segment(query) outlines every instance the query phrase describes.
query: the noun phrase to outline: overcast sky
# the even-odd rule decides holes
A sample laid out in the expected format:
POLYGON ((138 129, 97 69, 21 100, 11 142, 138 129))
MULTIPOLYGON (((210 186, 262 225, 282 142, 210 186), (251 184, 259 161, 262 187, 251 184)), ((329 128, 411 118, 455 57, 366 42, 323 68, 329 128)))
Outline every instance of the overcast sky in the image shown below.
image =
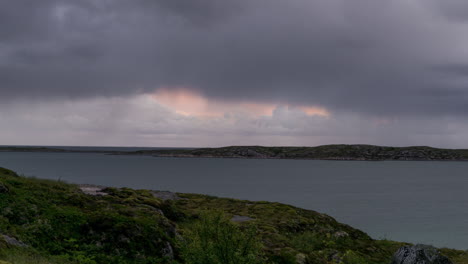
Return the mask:
POLYGON ((455 148, 468 148, 468 1, 458 0, 238 0, 234 1, 196 0, 0 0, 0 144, 43 145, 187 146, 264 145, 300 145, 309 146, 338 143, 359 143, 385 145, 426 145, 455 148))

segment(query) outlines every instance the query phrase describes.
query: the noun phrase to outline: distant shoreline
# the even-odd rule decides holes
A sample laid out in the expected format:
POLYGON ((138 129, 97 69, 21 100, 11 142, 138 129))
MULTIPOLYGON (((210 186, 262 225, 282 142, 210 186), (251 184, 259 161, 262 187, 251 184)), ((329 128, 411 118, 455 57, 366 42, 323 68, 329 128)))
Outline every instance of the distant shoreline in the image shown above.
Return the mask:
POLYGON ((400 147, 392 147, 368 145, 324 145, 316 147, 274 147, 252 146, 233 146, 217 148, 175 148, 153 149, 143 148, 140 150, 133 151, 85 149, 74 149, 43 147, 16 147, 12 146, 4 147, 0 147, 0 152, 26 152, 49 153, 93 153, 113 155, 133 155, 172 158, 229 158, 252 159, 284 159, 307 160, 358 161, 386 161, 390 160, 405 161, 468 161, 468 149, 444 149, 422 146, 400 147))

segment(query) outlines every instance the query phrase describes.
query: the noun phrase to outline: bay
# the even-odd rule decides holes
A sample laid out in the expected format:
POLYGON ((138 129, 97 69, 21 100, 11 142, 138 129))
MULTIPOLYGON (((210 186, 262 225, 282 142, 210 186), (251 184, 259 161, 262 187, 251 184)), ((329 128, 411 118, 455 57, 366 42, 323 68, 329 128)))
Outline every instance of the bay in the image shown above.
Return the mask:
POLYGON ((402 161, 338 161, 292 160, 229 159, 187 158, 159 158, 143 156, 110 155, 87 153, 52 153, 0 152, 0 167, 6 167, 26 176, 66 181, 72 183, 85 183, 119 187, 125 187, 205 194, 218 196, 251 200, 261 200, 284 203, 329 214, 339 221, 360 229, 377 239, 383 238, 401 241, 430 244, 441 247, 468 249, 468 162, 402 161))

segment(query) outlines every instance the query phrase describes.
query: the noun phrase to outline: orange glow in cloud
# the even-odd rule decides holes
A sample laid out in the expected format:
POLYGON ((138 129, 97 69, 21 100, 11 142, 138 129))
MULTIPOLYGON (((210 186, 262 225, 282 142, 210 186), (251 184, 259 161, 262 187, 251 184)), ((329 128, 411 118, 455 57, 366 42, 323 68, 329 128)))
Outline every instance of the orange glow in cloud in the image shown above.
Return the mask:
POLYGON ((299 109, 305 113, 310 116, 312 116, 314 115, 327 117, 331 115, 330 114, 325 108, 315 107, 299 107, 299 109))
MULTIPOLYGON (((237 112, 250 114, 256 116, 271 116, 278 105, 265 103, 251 102, 244 102, 236 103, 210 100, 198 94, 186 89, 168 90, 170 89, 162 89, 152 94, 151 97, 160 104, 175 111, 176 113, 187 116, 208 117, 221 117, 226 113, 237 112)), ((329 116, 328 110, 316 107, 299 107, 300 110, 309 115, 329 116)))
POLYGON ((152 96, 157 102, 166 107, 176 111, 178 113, 184 115, 204 116, 209 117, 214 117, 222 115, 224 113, 221 111, 217 111, 209 101, 205 98, 189 91, 183 90, 172 91, 168 90, 160 90, 153 94, 152 96))

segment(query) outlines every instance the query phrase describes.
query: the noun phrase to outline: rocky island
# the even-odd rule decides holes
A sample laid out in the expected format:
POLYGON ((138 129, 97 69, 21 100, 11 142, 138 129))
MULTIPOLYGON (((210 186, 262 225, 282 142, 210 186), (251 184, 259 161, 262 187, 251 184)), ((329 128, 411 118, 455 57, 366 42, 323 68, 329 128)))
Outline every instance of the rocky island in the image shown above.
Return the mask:
POLYGON ((339 222, 327 215, 279 203, 246 201, 202 195, 150 190, 138 190, 90 185, 78 185, 49 180, 21 177, 11 170, 0 168, 0 263, 62 263, 69 264, 128 263, 209 264, 213 263, 262 264, 377 264, 450 263, 463 264, 468 263, 468 253, 459 250, 413 247, 407 243, 373 239, 363 232, 339 222))
POLYGON ((327 160, 413 160, 468 161, 468 149, 442 149, 423 146, 401 147, 391 147, 368 145, 324 145, 316 147, 275 147, 253 146, 234 146, 218 148, 176 149, 150 150, 145 150, 128 153, 131 154, 150 155, 160 157, 203 157, 208 158, 212 157, 217 158, 249 158, 272 159, 304 159, 327 160))

